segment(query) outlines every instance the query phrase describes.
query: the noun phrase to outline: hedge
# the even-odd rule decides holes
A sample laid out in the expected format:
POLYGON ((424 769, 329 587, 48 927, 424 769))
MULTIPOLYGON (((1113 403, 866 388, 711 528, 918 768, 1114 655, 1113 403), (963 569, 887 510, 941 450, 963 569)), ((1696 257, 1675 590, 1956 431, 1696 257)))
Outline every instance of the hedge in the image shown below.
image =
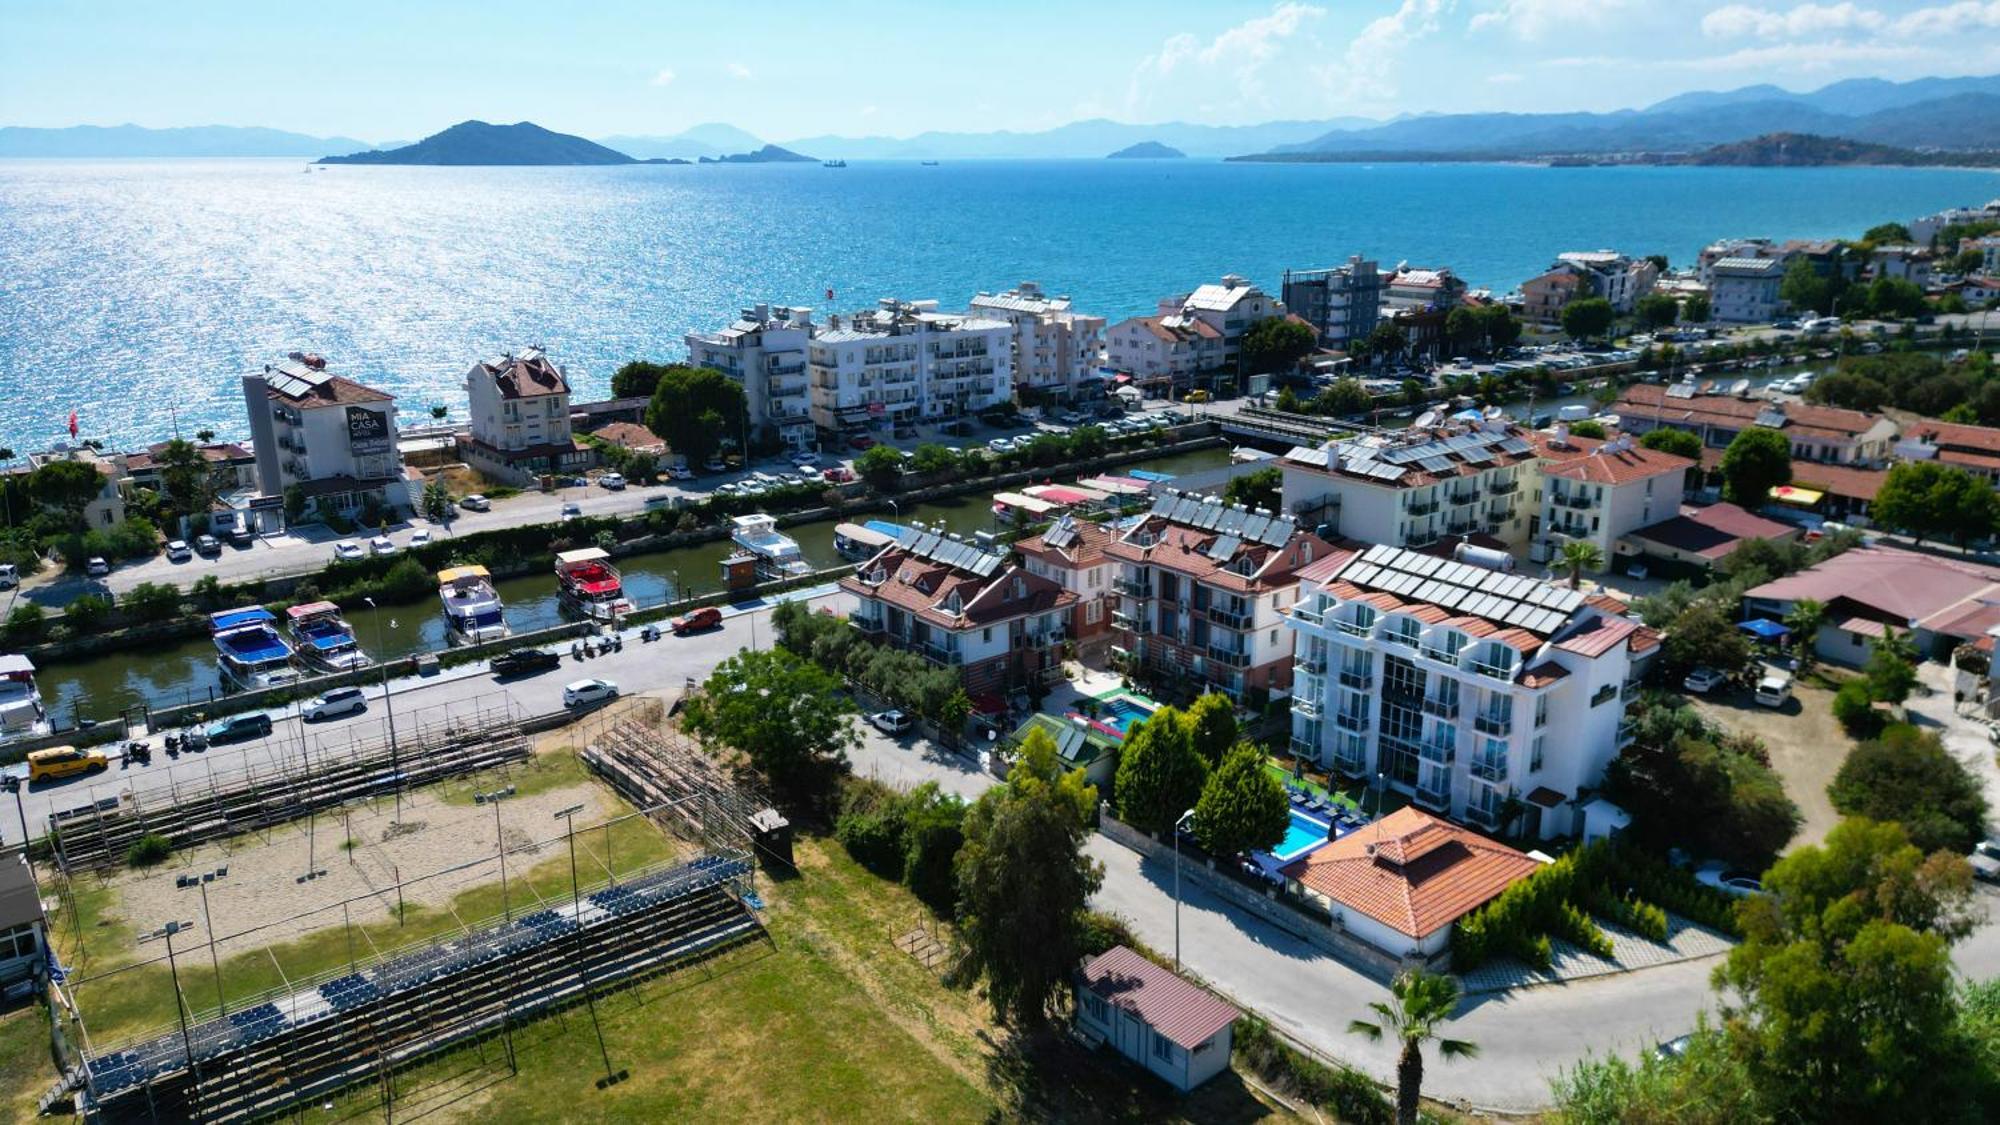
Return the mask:
POLYGON ((1282 1041, 1271 1031, 1269 1023, 1256 1015, 1244 1015, 1234 1024, 1233 1045, 1237 1057, 1265 1082, 1279 1091, 1330 1111, 1335 1119, 1349 1125, 1387 1125, 1395 1119, 1395 1108, 1377 1084, 1364 1073, 1344 1066, 1334 1066, 1309 1058, 1282 1041))

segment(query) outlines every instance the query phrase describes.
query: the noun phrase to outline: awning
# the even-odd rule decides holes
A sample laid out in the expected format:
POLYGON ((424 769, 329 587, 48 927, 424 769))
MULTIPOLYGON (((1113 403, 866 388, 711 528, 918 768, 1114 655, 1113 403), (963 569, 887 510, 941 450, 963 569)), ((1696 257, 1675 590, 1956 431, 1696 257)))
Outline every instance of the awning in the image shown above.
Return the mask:
POLYGON ((1010 492, 998 492, 992 497, 997 505, 1001 505, 1039 515, 1055 510, 1059 505, 1050 503, 1018 493, 1010 492))
POLYGON ((1763 639, 1775 641, 1780 640, 1790 635, 1791 630, 1781 623, 1768 619, 1761 618, 1739 623, 1739 629, 1763 639))
POLYGON ((1121 385, 1131 383, 1132 377, 1128 374, 1118 374, 1112 380, 1113 383, 1121 385))
POLYGON ((1816 505, 1823 499, 1824 492, 1790 485, 1780 485, 1772 488, 1769 494, 1771 499, 1778 502, 1803 507, 1810 507, 1816 505))

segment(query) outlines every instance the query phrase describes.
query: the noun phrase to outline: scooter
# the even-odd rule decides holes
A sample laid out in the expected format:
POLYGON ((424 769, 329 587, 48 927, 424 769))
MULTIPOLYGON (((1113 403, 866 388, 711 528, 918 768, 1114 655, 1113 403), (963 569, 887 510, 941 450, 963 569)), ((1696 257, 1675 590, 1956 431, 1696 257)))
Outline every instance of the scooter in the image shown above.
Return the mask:
POLYGON ((573 642, 571 652, 572 658, 578 662, 582 661, 584 653, 583 647, 581 642, 573 642))
POLYGON ((151 746, 143 740, 135 740, 127 743, 124 749, 124 758, 126 762, 136 762, 143 765, 151 762, 151 746))
POLYGON ((208 747, 208 740, 206 734, 198 730, 187 730, 182 737, 182 749, 189 751, 205 751, 208 747))
POLYGON ((641 635, 642 643, 650 643, 659 640, 662 635, 661 631, 657 625, 648 625, 643 628, 641 635))

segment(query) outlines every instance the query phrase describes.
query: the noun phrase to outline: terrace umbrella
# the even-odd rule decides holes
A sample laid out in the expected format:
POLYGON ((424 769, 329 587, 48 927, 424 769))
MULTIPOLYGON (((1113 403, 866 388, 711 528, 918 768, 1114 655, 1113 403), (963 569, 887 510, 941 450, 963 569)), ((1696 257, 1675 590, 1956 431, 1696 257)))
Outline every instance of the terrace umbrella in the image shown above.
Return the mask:
POLYGON ((1791 630, 1781 623, 1770 619, 1761 618, 1739 623, 1739 629, 1756 637, 1761 640, 1774 643, 1782 643, 1790 634, 1791 630))

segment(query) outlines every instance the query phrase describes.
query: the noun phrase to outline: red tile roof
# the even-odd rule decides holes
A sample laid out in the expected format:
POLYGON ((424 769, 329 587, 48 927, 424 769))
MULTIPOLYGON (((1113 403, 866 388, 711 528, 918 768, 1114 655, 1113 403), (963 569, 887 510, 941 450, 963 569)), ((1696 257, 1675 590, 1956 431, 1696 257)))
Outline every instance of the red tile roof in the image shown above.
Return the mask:
POLYGON ((1682 474, 1698 465, 1695 460, 1636 445, 1613 452, 1606 452, 1604 441, 1585 454, 1544 464, 1543 476, 1614 486, 1668 474, 1682 474))
POLYGON ((859 598, 880 601, 900 608, 935 627, 951 630, 978 628, 1025 616, 1073 606, 1078 597, 1051 580, 1030 573, 1019 567, 1010 567, 987 579, 913 554, 891 544, 838 584, 859 598), (960 611, 955 614, 946 609, 955 594, 960 611), (863 581, 863 574, 883 574, 880 582, 863 581))
POLYGON ((1525 688, 1536 689, 1545 687, 1557 682, 1569 674, 1566 668, 1552 662, 1545 662, 1527 670, 1520 681, 1525 688))
POLYGON ((1060 548, 1048 546, 1044 540, 1045 532, 1017 542, 1014 547, 1022 553, 1059 565, 1075 568, 1088 567, 1102 562, 1105 557, 1104 548, 1116 539, 1114 533, 1104 525, 1090 521, 1073 519, 1070 524, 1075 528, 1076 538, 1068 546, 1060 548))
POLYGON ((1627 618, 1617 617, 1601 617, 1595 619, 1582 630, 1557 643, 1557 648, 1594 659, 1610 651, 1619 643, 1625 640, 1636 629, 1636 623, 1627 618))
POLYGON ((593 436, 631 450, 645 451, 665 449, 665 441, 648 428, 636 423, 619 421, 610 423, 593 432, 593 436))
POLYGON ((1887 476, 1888 469, 1865 469, 1841 465, 1833 465, 1804 461, 1794 461, 1792 466, 1793 484, 1814 489, 1842 498, 1873 502, 1887 476))
POLYGON ((1282 874, 1329 898, 1337 907, 1357 911, 1414 939, 1423 939, 1489 900, 1536 869, 1537 862, 1518 851, 1407 806, 1374 823, 1326 845, 1282 869, 1282 874))
POLYGON ((1946 449, 1958 449, 2000 454, 2000 428, 1946 422, 1925 418, 1912 424, 1905 432, 1905 438, 1919 439, 1946 449))
POLYGON ((1133 1014, 1164 1037, 1187 1050, 1201 1045, 1242 1016, 1239 1010, 1200 987, 1123 946, 1117 946, 1087 962, 1080 973, 1084 987, 1111 1004, 1133 1014))
MULTIPOLYGON (((1726 428, 1748 428, 1762 412, 1775 405, 1760 399, 1741 399, 1725 395, 1700 395, 1690 398, 1668 398, 1665 385, 1635 384, 1626 388, 1612 410, 1616 413, 1651 420, 1722 426, 1726 428)), ((1883 420, 1879 416, 1859 411, 1809 404, 1788 402, 1781 405, 1787 421, 1785 431, 1850 440, 1864 434, 1883 420)))
POLYGON ((569 393, 569 388, 559 368, 544 355, 538 352, 483 362, 479 366, 491 375, 502 397, 508 399, 526 398, 569 393))

